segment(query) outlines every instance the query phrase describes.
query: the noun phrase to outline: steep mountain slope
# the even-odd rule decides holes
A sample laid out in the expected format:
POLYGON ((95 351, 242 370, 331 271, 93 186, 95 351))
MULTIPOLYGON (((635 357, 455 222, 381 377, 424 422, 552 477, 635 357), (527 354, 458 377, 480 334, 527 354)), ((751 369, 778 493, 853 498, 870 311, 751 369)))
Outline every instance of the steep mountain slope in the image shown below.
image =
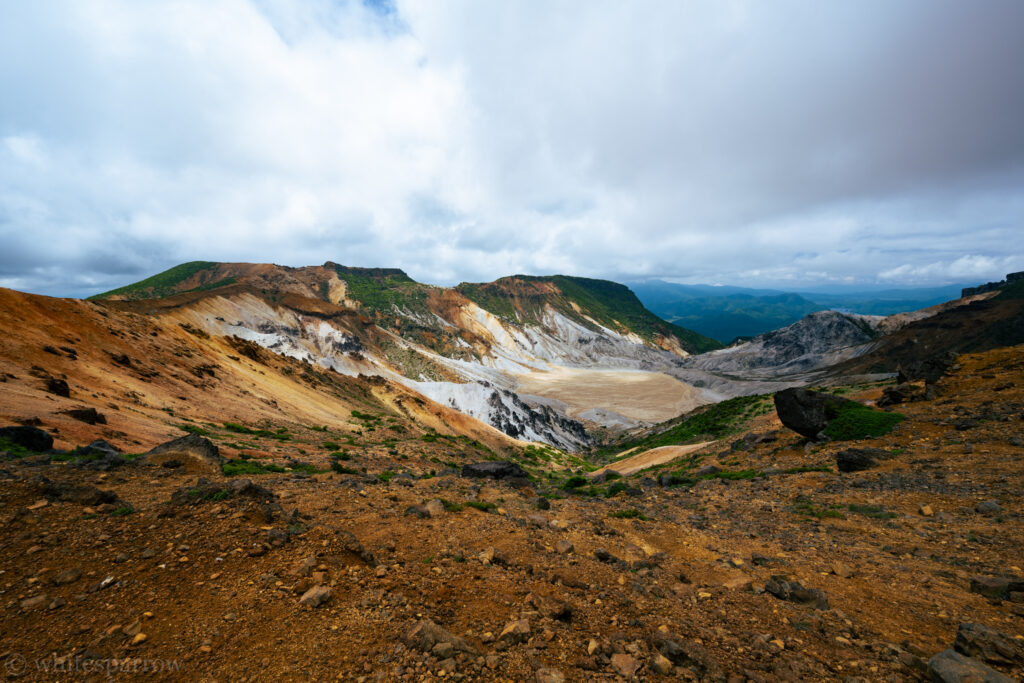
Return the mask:
MULTIPOLYGON (((539 440, 571 451, 587 446, 590 438, 569 412, 604 425, 635 424, 635 418, 617 414, 614 401, 593 412, 586 396, 573 396, 536 380, 546 372, 592 368, 660 373, 693 351, 716 347, 718 343, 660 320, 646 309, 626 287, 608 282, 561 276, 542 278, 518 276, 484 284, 464 284, 452 289, 417 283, 400 270, 355 268, 328 262, 321 266, 291 268, 262 264, 196 262, 176 267, 147 280, 97 296, 112 306, 173 320, 218 336, 237 336, 277 352, 349 375, 381 375, 497 427, 513 437, 539 440), (515 393, 521 381, 530 385, 530 394, 521 396, 515 393)), ((694 405, 714 399, 698 392, 690 400, 694 405)), ((636 397, 625 397, 624 401, 632 407, 636 397)))
POLYGON ((346 376, 283 354, 271 353, 256 344, 237 337, 212 335, 172 316, 141 315, 123 305, 50 298, 0 289, 0 326, 12 332, 0 340, 0 421, 41 425, 57 437, 57 447, 66 448, 104 438, 122 451, 137 453, 185 432, 204 433, 219 443, 223 455, 286 467, 299 445, 305 448, 301 458, 315 468, 328 469, 330 450, 344 451, 351 465, 381 471, 413 468, 422 473, 438 467, 428 459, 443 456, 447 461, 498 454, 517 456, 525 445, 472 418, 430 400, 400 384, 377 378, 346 376), (332 450, 320 445, 334 441, 332 450))
POLYGON ((682 365, 716 372, 747 376, 763 376, 776 377, 807 371, 842 360, 840 355, 849 350, 863 345, 878 336, 877 327, 882 319, 842 314, 834 311, 815 312, 787 327, 760 335, 749 341, 723 350, 688 359, 682 365))

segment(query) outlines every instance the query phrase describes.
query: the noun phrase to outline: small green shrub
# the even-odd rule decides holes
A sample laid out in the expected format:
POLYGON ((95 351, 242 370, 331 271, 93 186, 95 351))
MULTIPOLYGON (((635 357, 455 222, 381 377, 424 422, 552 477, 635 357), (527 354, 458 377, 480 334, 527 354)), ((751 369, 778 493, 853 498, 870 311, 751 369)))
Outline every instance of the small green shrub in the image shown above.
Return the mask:
POLYGON ((588 479, 581 475, 573 475, 564 482, 561 487, 564 490, 573 490, 584 486, 588 483, 588 479))
POLYGON ((222 469, 226 476, 251 475, 275 473, 280 473, 285 472, 285 468, 272 463, 262 463, 251 459, 249 460, 229 460, 223 464, 222 469))
POLYGON ((624 519, 637 519, 645 521, 651 519, 637 509, 633 508, 626 508, 628 509, 617 510, 610 513, 608 517, 624 519))
POLYGON ((465 501, 464 506, 487 512, 491 512, 497 509, 496 504, 491 502, 472 500, 474 501, 465 501))
POLYGON ((126 516, 132 514, 135 510, 131 506, 122 506, 110 512, 110 516, 114 517, 117 516, 126 516))
POLYGON ((223 425, 225 430, 235 433, 244 434, 254 434, 255 430, 240 424, 232 422, 225 422, 223 425))
POLYGON ((883 436, 891 432, 895 425, 903 421, 906 417, 899 413, 879 411, 855 402, 848 402, 836 408, 828 409, 826 413, 830 424, 824 429, 824 434, 834 440, 851 440, 883 436))
POLYGON ((336 460, 346 461, 351 460, 351 456, 348 452, 337 450, 329 454, 329 458, 330 457, 336 460))
POLYGON ((623 482, 619 481, 614 483, 608 487, 605 494, 607 498, 611 498, 617 495, 626 491, 627 487, 623 482))
POLYGON ((325 450, 334 451, 338 451, 340 448, 339 444, 333 441, 324 441, 321 445, 325 450))
POLYGON ((810 472, 831 472, 832 468, 827 465, 821 465, 817 466, 799 466, 787 469, 782 472, 785 474, 794 474, 810 472))
POLYGON ((182 424, 178 426, 181 430, 186 432, 203 436, 209 436, 210 432, 196 425, 182 424))
POLYGON ((331 470, 337 473, 342 474, 359 474, 358 470, 343 465, 339 462, 335 460, 331 462, 330 466, 331 470))

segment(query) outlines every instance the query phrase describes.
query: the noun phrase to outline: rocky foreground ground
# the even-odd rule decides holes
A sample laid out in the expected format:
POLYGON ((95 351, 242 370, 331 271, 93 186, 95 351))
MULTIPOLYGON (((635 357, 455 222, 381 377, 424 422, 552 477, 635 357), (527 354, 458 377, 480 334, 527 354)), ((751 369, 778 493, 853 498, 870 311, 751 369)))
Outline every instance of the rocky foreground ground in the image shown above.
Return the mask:
POLYGON ((298 472, 225 478, 198 456, 183 462, 151 455, 124 463, 103 455, 77 463, 34 454, 0 462, 0 601, 0 665, 8 677, 24 680, 105 680, 108 676, 179 680, 418 680, 1011 681, 1024 677, 1024 532, 1021 494, 1024 477, 1024 346, 961 357, 930 398, 893 406, 908 418, 887 436, 855 443, 812 443, 781 426, 773 414, 758 418, 749 434, 705 447, 706 477, 693 486, 660 486, 671 466, 626 478, 619 496, 594 498, 529 481, 473 478, 449 469, 429 478, 298 472))

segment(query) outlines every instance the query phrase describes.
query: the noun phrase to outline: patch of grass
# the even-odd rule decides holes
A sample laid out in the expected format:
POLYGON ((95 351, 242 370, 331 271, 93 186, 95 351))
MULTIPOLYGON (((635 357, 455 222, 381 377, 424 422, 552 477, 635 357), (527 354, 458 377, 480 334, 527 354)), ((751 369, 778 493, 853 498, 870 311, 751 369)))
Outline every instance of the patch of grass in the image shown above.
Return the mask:
POLYGON ((341 474, 359 474, 358 470, 343 465, 337 461, 332 461, 330 465, 330 469, 334 472, 341 474))
POLYGON ((630 440, 608 445, 597 450, 596 455, 608 455, 631 448, 636 449, 631 455, 662 446, 683 444, 694 440, 698 437, 708 437, 718 439, 739 431, 748 420, 771 411, 771 398, 768 394, 755 396, 742 396, 699 408, 666 428, 636 440, 630 440))
POLYGON ((223 425, 224 429, 231 432, 241 434, 254 434, 255 430, 240 424, 232 422, 225 422, 223 425))
POLYGON ((829 419, 829 423, 823 433, 833 440, 841 441, 883 436, 891 432, 894 427, 906 418, 902 414, 880 411, 855 402, 849 402, 837 407, 826 407, 826 415, 829 419))
POLYGON ((210 432, 203 428, 196 425, 182 424, 177 427, 186 432, 203 436, 209 436, 210 432))
POLYGON ((827 465, 821 465, 817 466, 799 466, 790 468, 783 471, 784 474, 794 474, 810 472, 833 472, 832 467, 827 465))
POLYGON ((130 506, 122 506, 110 512, 110 517, 126 516, 134 513, 134 509, 130 506))
POLYGON ((103 299, 118 295, 129 299, 158 298, 173 294, 177 285, 200 272, 217 266, 215 262, 199 261, 194 261, 181 264, 155 275, 135 283, 131 284, 89 297, 89 299, 103 299))
POLYGON ((573 490, 584 486, 588 483, 588 479, 581 475, 573 475, 564 482, 561 487, 564 490, 573 490))
POLYGON ((307 427, 308 430, 319 432, 327 432, 328 428, 326 426, 312 425, 307 427))
POLYGON ((847 507, 848 511, 875 519, 889 519, 896 518, 898 515, 879 506, 863 504, 849 504, 847 507))
POLYGON ((637 519, 646 521, 650 519, 639 510, 634 508, 626 508, 628 509, 617 510, 609 513, 608 517, 623 519, 637 519))
POLYGON ((324 441, 321 445, 324 449, 337 452, 340 448, 339 444, 333 441, 324 441))
POLYGON ((724 470, 711 474, 706 475, 701 478, 705 479, 740 480, 752 479, 763 474, 759 471, 751 469, 745 469, 736 471, 724 470))
POLYGON ((309 474, 316 474, 325 472, 327 470, 322 470, 309 463, 295 463, 290 466, 291 471, 309 474))
POLYGON ((483 501, 471 500, 473 501, 467 501, 462 505, 485 512, 492 512, 496 510, 497 506, 495 503, 483 501))
MULTIPOLYGON (((24 447, 5 438, 0 438, 0 451, 5 451, 15 458, 20 458, 36 454, 35 452, 25 448, 24 447)), ((60 459, 56 456, 51 456, 51 460, 55 460, 60 459)))
POLYGON ((348 452, 339 450, 331 453, 328 455, 333 459, 343 461, 347 461, 351 460, 352 456, 348 452))
POLYGON ((286 471, 284 467, 271 463, 262 463, 251 459, 249 460, 229 460, 222 465, 222 470, 226 476, 251 475, 278 473, 282 473, 286 471))
POLYGON ((606 497, 611 498, 621 493, 625 492, 627 488, 625 484, 621 481, 617 481, 609 486, 606 491, 605 494, 606 497))
POLYGON ((388 483, 397 473, 393 471, 388 470, 380 473, 377 476, 380 481, 384 483, 388 483))
POLYGON ((439 499, 443 506, 446 511, 451 512, 456 512, 460 511, 465 507, 462 504, 441 498, 439 499))
POLYGON ((795 501, 792 507, 793 511, 798 514, 819 519, 826 518, 846 519, 845 515, 840 511, 838 505, 831 505, 826 508, 821 507, 817 505, 811 500, 803 496, 799 496, 795 501))

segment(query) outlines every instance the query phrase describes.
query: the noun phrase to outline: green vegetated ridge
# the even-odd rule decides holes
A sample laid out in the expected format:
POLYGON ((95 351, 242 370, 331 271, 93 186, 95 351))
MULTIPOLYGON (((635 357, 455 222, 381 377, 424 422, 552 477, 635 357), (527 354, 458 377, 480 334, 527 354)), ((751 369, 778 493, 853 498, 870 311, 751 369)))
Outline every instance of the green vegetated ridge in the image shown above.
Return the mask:
POLYGON ((393 314, 401 310, 417 313, 430 313, 427 304, 427 295, 428 287, 411 279, 403 270, 391 268, 361 268, 335 265, 335 270, 339 279, 346 283, 348 298, 358 301, 367 312, 377 317, 393 314))
POLYGON ((561 275, 547 276, 517 275, 499 279, 491 283, 462 283, 455 288, 470 300, 498 317, 514 322, 540 324, 546 304, 550 305, 567 317, 591 329, 595 329, 595 322, 604 327, 621 332, 632 332, 650 342, 658 336, 675 336, 688 352, 697 353, 721 348, 721 344, 715 340, 667 322, 648 311, 628 287, 610 281, 561 275))
MULTIPOLYGON (((212 271, 221 265, 217 263, 206 261, 194 261, 178 265, 138 282, 131 284, 89 297, 92 301, 119 296, 132 300, 164 297, 179 293, 178 285, 203 271, 212 271)), ((225 278, 220 280, 212 280, 195 288, 197 290, 208 290, 234 283, 235 278, 225 278)))
POLYGON ((663 446, 688 444, 699 439, 719 439, 742 431, 749 421, 772 410, 772 395, 755 395, 738 397, 698 408, 684 416, 659 425, 645 435, 601 447, 595 454, 596 458, 606 457, 625 450, 634 449, 629 455, 635 455, 640 452, 663 446))

